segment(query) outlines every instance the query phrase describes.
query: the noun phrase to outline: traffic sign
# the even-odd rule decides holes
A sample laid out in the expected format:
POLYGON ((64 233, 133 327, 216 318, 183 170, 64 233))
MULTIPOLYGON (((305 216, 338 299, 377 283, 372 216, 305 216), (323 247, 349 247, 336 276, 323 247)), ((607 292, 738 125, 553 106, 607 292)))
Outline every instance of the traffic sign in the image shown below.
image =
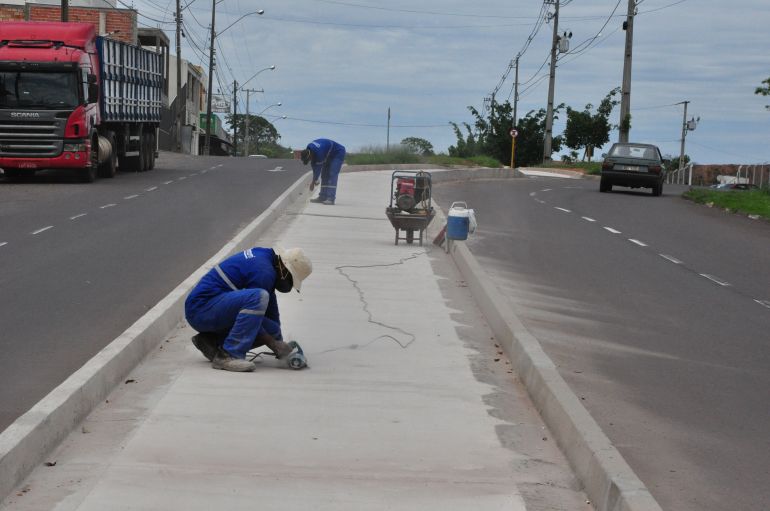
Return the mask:
POLYGON ((516 138, 518 134, 517 130, 512 128, 509 133, 512 138, 516 138))

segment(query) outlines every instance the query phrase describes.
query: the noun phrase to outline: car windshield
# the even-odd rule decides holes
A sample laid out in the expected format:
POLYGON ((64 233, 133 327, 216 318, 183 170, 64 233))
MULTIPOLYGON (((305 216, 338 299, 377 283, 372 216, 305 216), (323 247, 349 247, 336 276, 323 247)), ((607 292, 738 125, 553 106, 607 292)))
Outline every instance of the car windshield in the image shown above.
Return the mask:
POLYGON ((624 157, 644 159, 657 160, 658 156, 656 151, 653 147, 639 145, 627 144, 615 144, 610 151, 610 156, 617 157, 624 157))
POLYGON ((72 109, 79 105, 79 92, 78 75, 74 72, 36 72, 0 71, 0 108, 30 108, 53 109, 72 109))

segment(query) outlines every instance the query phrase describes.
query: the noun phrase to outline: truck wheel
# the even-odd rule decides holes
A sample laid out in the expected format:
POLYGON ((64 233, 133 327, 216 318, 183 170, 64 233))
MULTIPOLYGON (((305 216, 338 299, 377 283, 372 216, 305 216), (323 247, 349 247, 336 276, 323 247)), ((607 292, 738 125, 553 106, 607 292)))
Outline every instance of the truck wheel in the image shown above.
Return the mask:
POLYGON ((149 170, 149 140, 148 134, 143 132, 140 139, 139 150, 140 154, 139 156, 141 168, 140 171, 143 172, 149 170))
POLYGON ((105 138, 107 138, 110 144, 111 148, 111 153, 109 159, 102 164, 99 169, 99 177, 106 178, 112 178, 115 176, 117 168, 117 158, 115 140, 114 135, 109 135, 105 138))

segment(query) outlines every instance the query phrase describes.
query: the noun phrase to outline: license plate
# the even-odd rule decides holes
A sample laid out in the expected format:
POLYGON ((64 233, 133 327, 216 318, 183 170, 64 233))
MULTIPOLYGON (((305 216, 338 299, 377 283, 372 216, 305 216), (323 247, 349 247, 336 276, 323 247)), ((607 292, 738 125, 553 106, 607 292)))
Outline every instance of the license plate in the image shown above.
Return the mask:
POLYGON ((640 171, 643 169, 639 166, 633 165, 617 165, 618 170, 635 171, 640 171))

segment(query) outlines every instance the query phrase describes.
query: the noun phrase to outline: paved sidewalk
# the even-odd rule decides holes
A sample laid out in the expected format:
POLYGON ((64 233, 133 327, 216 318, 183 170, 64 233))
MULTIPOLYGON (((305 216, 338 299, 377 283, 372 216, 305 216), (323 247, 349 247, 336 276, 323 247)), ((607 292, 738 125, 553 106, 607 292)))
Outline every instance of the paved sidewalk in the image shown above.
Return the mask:
POLYGON ((384 214, 390 187, 390 172, 342 173, 335 207, 300 202, 264 235, 262 246, 302 247, 313 261, 314 273, 304 282, 302 294, 278 295, 284 333, 302 343, 311 367, 295 372, 272 358, 259 362, 256 372, 239 374, 213 370, 189 341, 193 331, 183 324, 50 456, 49 466, 40 466, 0 507, 4 510, 251 510, 255 509, 404 510, 590 510, 580 486, 512 371, 449 257, 432 244, 393 245, 394 231, 384 214))

